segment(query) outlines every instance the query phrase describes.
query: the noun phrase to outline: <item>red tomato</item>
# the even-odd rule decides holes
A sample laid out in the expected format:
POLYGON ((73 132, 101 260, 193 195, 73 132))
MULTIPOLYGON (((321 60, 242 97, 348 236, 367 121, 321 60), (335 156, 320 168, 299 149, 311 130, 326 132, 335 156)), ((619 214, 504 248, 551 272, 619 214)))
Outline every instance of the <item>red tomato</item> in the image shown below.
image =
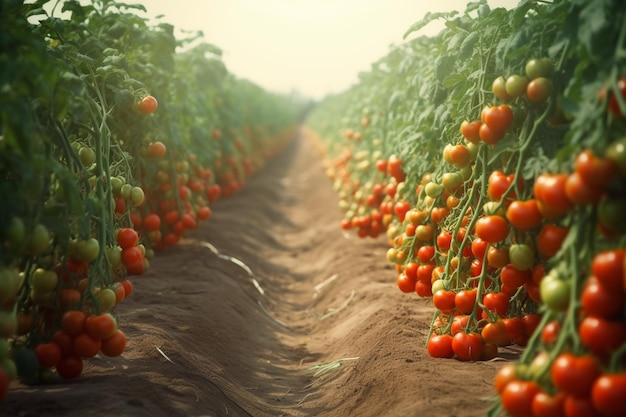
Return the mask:
POLYGON ((502 104, 498 106, 489 107, 483 110, 481 116, 484 116, 482 121, 486 125, 491 129, 496 132, 503 132, 507 130, 511 124, 513 120, 513 113, 509 105, 505 104, 502 104))
POLYGON ((537 177, 533 186, 533 194, 539 203, 538 208, 545 218, 555 218, 563 216, 573 207, 573 204, 565 192, 565 186, 568 176, 567 174, 550 174, 544 173, 537 177))
POLYGON ((594 357, 588 355, 580 356, 576 356, 568 352, 564 352, 558 355, 551 366, 550 371, 551 378, 556 388, 570 395, 578 397, 586 397, 590 395, 594 383, 601 373, 601 368, 597 361, 594 357))
POLYGON ((93 337, 89 333, 83 332, 74 337, 73 350, 75 354, 83 358, 89 358, 93 357, 100 351, 101 345, 101 340, 93 337))
POLYGON ((509 297, 506 293, 502 292, 497 293, 487 292, 483 297, 483 304, 487 310, 492 312, 496 312, 499 316, 504 317, 509 309, 509 297))
POLYGON ((477 236, 484 241, 493 244, 503 241, 509 235, 509 226, 507 222, 503 217, 495 215, 482 216, 476 223, 475 230, 477 236))
POLYGON ((535 199, 530 199, 525 201, 520 201, 520 200, 511 202, 506 212, 506 216, 509 222, 518 230, 529 230, 537 228, 541 225, 543 218, 539 210, 537 202, 535 199))
POLYGON ((452 348, 452 343, 453 339, 451 335, 445 334, 440 335, 433 335, 429 340, 427 346, 427 350, 430 356, 436 358, 446 358, 448 359, 454 357, 454 352, 452 348))
POLYGON ((146 115, 153 113, 157 109, 158 105, 157 99, 150 95, 145 97, 139 102, 138 107, 139 112, 146 115))
POLYGON ((438 236, 436 240, 438 249, 441 251, 447 251, 449 250, 451 246, 452 238, 451 234, 445 230, 442 229, 438 236))
POLYGON ((584 205, 597 203, 600 199, 603 193, 604 189, 600 187, 590 185, 584 182, 581 176, 577 171, 568 176, 565 185, 565 193, 571 202, 577 205, 584 205))
POLYGON ((47 368, 56 366, 61 358, 61 349, 56 342, 52 341, 53 342, 42 343, 36 346, 34 350, 37 357, 40 365, 47 368))
POLYGON ((496 345, 504 344, 507 340, 506 335, 506 328, 504 322, 501 320, 497 320, 494 322, 489 322, 482 328, 481 332, 481 336, 486 343, 490 343, 496 345))
POLYGON ((104 314, 92 315, 88 316, 85 323, 85 331, 91 336, 96 339, 102 340, 111 337, 117 329, 117 323, 111 314, 105 313, 104 314))
POLYGON ((511 363, 507 363, 502 367, 498 371, 494 379, 494 386, 497 393, 501 395, 508 383, 516 379, 516 369, 515 364, 511 363))
POLYGON ((626 257, 626 249, 615 249, 600 252, 594 256, 592 261, 591 272, 609 291, 624 291, 623 283, 624 277, 624 261, 626 257))
POLYGON ((397 285, 400 290, 405 293, 411 293, 415 290, 415 286, 417 282, 417 280, 407 276, 405 273, 402 273, 398 275, 397 281, 397 285))
POLYGON ((78 377, 82 373, 83 367, 83 361, 80 357, 76 356, 63 356, 59 362, 56 366, 56 370, 59 375, 60 376, 65 379, 73 379, 78 377))
POLYGON ((608 158, 602 158, 595 156, 592 150, 588 149, 578 154, 575 160, 574 167, 575 171, 579 174, 584 183, 592 187, 605 187, 608 183, 617 173, 617 166, 614 161, 608 158))
POLYGON ((455 295, 456 295, 453 291, 443 290, 437 290, 433 295, 433 302, 435 307, 445 314, 450 314, 455 306, 455 295))
POLYGON ((514 379, 505 386, 501 394, 502 405, 505 411, 512 417, 529 417, 533 416, 532 409, 532 403, 533 399, 540 390, 540 389, 536 382, 514 379))
POLYGON ((595 408, 590 396, 581 397, 577 397, 572 395, 566 395, 564 403, 564 412, 567 417, 603 417, 603 415, 595 408))
POLYGON ((599 317, 587 316, 580 322, 578 330, 582 344, 588 348, 593 353, 602 358, 607 358, 624 344, 626 343, 626 324, 620 321, 615 321, 607 320, 599 317))
POLYGON ((543 226, 537 238, 537 249, 540 254, 546 258, 553 257, 560 249, 564 240, 570 229, 549 223, 543 226))
POLYGON ((130 228, 123 228, 118 230, 117 235, 117 242, 120 247, 124 249, 136 246, 138 242, 138 235, 136 231, 130 228))
POLYGON ((166 153, 166 146, 160 141, 157 141, 149 143, 148 148, 148 155, 152 158, 156 159, 164 157, 166 153))
POLYGON ((61 327, 68 335, 73 336, 81 333, 84 329, 86 319, 86 315, 83 311, 75 310, 69 310, 64 313, 61 320, 61 327))
POLYGON ((457 292, 455 296, 455 305, 458 311, 462 314, 470 314, 473 310, 476 304, 477 289, 465 289, 457 292))
POLYGON ((620 317, 624 309, 624 305, 626 301, 626 297, 623 291, 611 291, 601 284, 596 277, 591 276, 586 280, 581 296, 581 304, 586 315, 595 316, 602 318, 609 319, 620 317))
POLYGON ((479 359, 482 353, 483 347, 482 337, 477 333, 466 333, 461 331, 453 336, 452 344, 452 348, 458 359, 462 361, 475 361, 479 359))
POLYGON ((566 417, 564 409, 564 404, 566 395, 561 392, 556 393, 555 396, 543 391, 539 391, 532 400, 531 408, 532 408, 533 417, 566 417))
POLYGON ((597 378, 592 388, 591 396, 594 407, 605 417, 621 417, 626 415, 626 401, 623 400, 626 398, 626 371, 619 373, 606 373, 597 378))
MULTIPOLYGON (((419 248, 417 254, 418 259, 424 264, 432 262, 435 256, 435 247, 431 245, 424 245, 419 248)), ((439 248, 443 250, 441 247, 439 248)))
POLYGON ((478 144, 480 140, 479 134, 479 130, 482 123, 480 120, 475 120, 471 122, 463 121, 460 128, 461 133, 470 143, 478 144))
POLYGON ((106 339, 102 340, 101 349, 102 352, 105 356, 114 357, 120 356, 124 351, 126 347, 126 336, 122 331, 118 329, 113 335, 106 339))

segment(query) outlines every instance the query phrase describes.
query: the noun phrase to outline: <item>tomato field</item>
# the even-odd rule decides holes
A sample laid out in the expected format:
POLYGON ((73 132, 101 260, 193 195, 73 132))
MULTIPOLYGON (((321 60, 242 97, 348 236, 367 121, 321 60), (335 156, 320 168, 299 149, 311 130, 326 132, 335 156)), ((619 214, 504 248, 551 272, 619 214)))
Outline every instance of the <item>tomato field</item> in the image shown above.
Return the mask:
MULTIPOLYGON (((326 183, 307 183, 308 189, 332 185, 342 220, 317 234, 341 232, 355 252, 374 251, 382 241, 382 255, 362 258, 402 296, 403 309, 427 307, 423 339, 412 339, 412 349, 426 352, 433 367, 459 368, 509 358, 487 377, 487 416, 626 416, 626 211, 626 10, 619 0, 522 0, 514 9, 490 8, 485 1, 469 2, 465 11, 428 14, 405 30, 405 41, 360 74, 359 82, 344 92, 324 98, 311 109, 293 98, 271 93, 228 72, 216 47, 191 38, 177 41, 169 24, 152 26, 132 12, 143 7, 101 0, 87 6, 68 0, 61 7, 72 16, 66 20, 46 15, 43 0, 28 4, 13 0, 0 3, 2 46, 0 145, 0 192, 7 197, 0 206, 0 398, 11 397, 10 382, 33 385, 80 378, 86 362, 95 357, 123 357, 128 341, 117 314, 127 297, 139 296, 136 281, 147 279, 158 259, 198 236, 204 223, 214 223, 214 207, 241 194, 250 178, 273 167, 299 136, 319 153, 326 183), (446 25, 436 36, 420 36, 420 30, 437 19, 446 25)), ((269 255, 260 249, 248 251, 250 223, 228 250, 269 255)), ((275 257, 288 256, 287 238, 280 231, 275 257)), ((284 202, 273 188, 259 193, 278 207, 284 202)), ((315 240, 307 234, 293 239, 298 245, 315 240)), ((261 264, 269 279, 282 273, 261 264)), ((354 291, 340 309, 351 308, 354 291)), ((255 206, 241 208, 253 219, 255 206)))

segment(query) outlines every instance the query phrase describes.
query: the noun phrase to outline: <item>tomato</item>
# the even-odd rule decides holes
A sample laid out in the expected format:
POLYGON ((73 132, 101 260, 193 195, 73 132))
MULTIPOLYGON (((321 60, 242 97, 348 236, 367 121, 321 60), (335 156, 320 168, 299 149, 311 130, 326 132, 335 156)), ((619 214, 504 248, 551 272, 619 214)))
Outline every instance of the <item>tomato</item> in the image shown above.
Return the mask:
POLYGON ((450 150, 450 162, 457 168, 461 169, 469 165, 472 159, 469 148, 462 144, 454 145, 450 150))
POLYGON ((606 236, 610 237, 620 235, 626 231, 626 217, 622 214, 626 212, 626 198, 614 198, 608 195, 604 195, 597 204, 597 214, 599 226, 606 236))
POLYGON ((138 207, 143 204, 143 203, 145 199, 145 194, 142 188, 137 186, 131 188, 130 192, 129 199, 133 207, 138 207))
POLYGON ((527 85, 525 93, 529 101, 533 103, 543 103, 551 96, 552 92, 552 82, 548 79, 543 77, 539 77, 530 81, 527 85))
POLYGON ((623 283, 624 269, 624 264, 626 256, 626 249, 614 249, 612 250, 607 250, 597 253, 592 260, 591 272, 608 291, 624 291, 623 283))
POLYGON ((467 141, 474 144, 478 144, 480 141, 479 131, 482 123, 480 120, 475 120, 470 122, 466 120, 462 122, 460 129, 461 133, 467 141))
POLYGON ((615 319, 620 317, 624 309, 626 297, 623 291, 610 291, 604 286, 600 282, 596 277, 592 276, 585 282, 581 296, 581 303, 583 311, 586 315, 609 319, 615 319))
POLYGON ((607 320, 599 317, 587 316, 580 322, 578 330, 582 344, 588 348, 593 353, 602 358, 607 358, 618 349, 626 342, 626 324, 620 321, 615 321, 607 320))
POLYGON ((483 124, 487 126, 495 132, 503 132, 507 130, 513 121, 513 113, 511 107, 506 104, 502 104, 498 106, 488 107, 484 109, 481 115, 483 124))
POLYGON ((475 227, 476 235, 482 240, 492 244, 503 241, 509 235, 509 226, 507 222, 503 217, 494 215, 487 215, 489 216, 484 216, 477 220, 475 227))
POLYGON ((563 242, 569 231, 569 229, 565 227, 561 227, 551 223, 547 223, 541 229, 537 238, 537 250, 544 258, 550 258, 557 254, 561 247, 563 242))
POLYGON ((579 174, 584 183, 592 187, 604 187, 613 179, 617 172, 617 166, 613 160, 609 158, 600 158, 594 155, 593 150, 587 149, 579 153, 575 160, 574 166, 575 172, 579 174))
POLYGON ((157 141, 149 143, 148 148, 148 155, 152 158, 156 159, 164 157, 166 153, 166 146, 160 141, 157 141))
POLYGON ((507 310, 508 312, 510 302, 509 297, 506 293, 502 292, 495 293, 491 292, 487 292, 483 297, 482 303, 488 311, 494 312, 502 317, 506 316, 507 310))
POLYGON ((110 288, 104 288, 96 293, 96 299, 101 312, 107 312, 111 310, 116 304, 117 298, 116 293, 110 288))
POLYGON ((453 291, 445 290, 439 290, 433 293, 433 302, 436 308, 445 314, 450 314, 455 306, 455 295, 456 295, 453 291))
POLYGON ((502 406, 507 413, 512 417, 532 417, 532 401, 536 394, 540 392, 540 388, 536 382, 514 379, 505 386, 501 394, 501 398, 502 406))
POLYGON ((147 115, 148 115, 156 111, 157 107, 158 107, 158 103, 155 97, 148 95, 139 101, 138 105, 138 109, 140 113, 147 115))
POLYGON ((551 310, 557 312, 564 311, 569 307, 570 301, 570 285, 569 281, 550 274, 548 274, 543 278, 539 284, 539 288, 541 300, 546 307, 551 310))
POLYGON ((507 342, 506 333, 506 328, 504 322, 501 320, 495 320, 497 321, 487 323, 481 330, 481 336, 486 343, 497 345, 503 344, 507 342))
POLYGON ((105 313, 104 314, 92 315, 88 316, 85 322, 85 332, 94 338, 101 340, 106 339, 112 336, 117 329, 117 323, 111 314, 105 313))
POLYGON ((406 214, 411 207, 410 203, 407 201, 399 201, 395 203, 393 208, 396 215, 400 221, 401 222, 403 222, 406 214))
POLYGON ((93 237, 85 240, 79 239, 75 244, 75 251, 74 255, 78 260, 86 262, 91 262, 97 258, 99 254, 100 250, 100 244, 97 239, 93 237))
POLYGON ((512 264, 508 264, 503 267, 500 272, 500 279, 503 285, 510 288, 517 288, 523 286, 527 282, 531 281, 531 270, 521 270, 517 268, 512 264))
POLYGON ((132 282, 130 280, 126 279, 126 280, 121 281, 121 283, 124 288, 125 298, 128 298, 132 292, 133 288, 132 282))
POLYGON ((504 131, 497 131, 489 126, 485 123, 482 123, 479 129, 479 138, 485 143, 490 145, 494 145, 501 140, 504 136, 504 131))
POLYGON ((458 311, 462 314, 470 314, 473 310, 476 304, 477 289, 465 289, 457 292, 455 296, 455 305, 458 311))
POLYGON ((509 99, 513 98, 508 93, 506 89, 506 81, 503 76, 499 76, 493 81, 492 86, 492 91, 497 98, 503 101, 511 100, 509 99))
POLYGON ((132 229, 128 228, 123 228, 118 230, 117 235, 117 242, 120 247, 124 249, 136 246, 138 242, 138 235, 136 231, 132 229))
POLYGON ((513 74, 507 78, 505 84, 506 92, 509 96, 514 97, 518 97, 526 93, 526 88, 529 83, 528 79, 523 76, 517 74, 513 74))
POLYGON ((440 335, 433 335, 429 340, 427 346, 427 350, 430 356, 436 358, 444 358, 448 359, 454 357, 454 352, 452 346, 453 336, 446 334, 440 335))
POLYGON ((118 329, 113 335, 106 339, 102 340, 101 351, 105 356, 114 357, 120 356, 125 350, 126 346, 126 336, 122 331, 118 329))
POLYGON ((101 340, 91 336, 87 333, 83 332, 75 336, 73 343, 73 352, 77 355, 83 358, 90 358, 96 355, 99 351, 101 347, 101 340))
POLYGON ((411 293, 415 290, 415 286, 417 282, 417 279, 413 279, 413 278, 408 276, 404 273, 402 273, 398 275, 397 281, 397 285, 400 290, 405 293, 411 293))
POLYGON ((53 367, 57 365, 61 358, 61 349, 56 342, 52 341, 53 342, 41 343, 36 346, 34 350, 37 357, 40 365, 44 367, 53 367))
POLYGON ((134 246, 122 250, 121 256, 123 264, 127 267, 132 267, 138 265, 142 263, 144 258, 139 248, 134 246))
POLYGON ((86 316, 84 312, 79 310, 69 310, 64 313, 62 317, 61 323, 61 327, 68 335, 73 336, 83 332, 84 326, 85 326, 86 316))
POLYGON ((541 319, 541 314, 529 314, 531 313, 523 315, 522 320, 524 327, 523 333, 528 337, 532 336, 540 323, 541 319))
MULTIPOLYGON (((487 193, 491 201, 500 201, 512 184, 515 179, 514 174, 506 175, 502 171, 496 170, 489 175, 487 193)), ((508 198, 515 198, 515 192, 513 188, 506 196, 508 198)), ((523 189, 523 183, 518 180, 517 188, 523 189)))
POLYGON ((417 256, 420 261, 425 264, 432 262, 435 256, 435 247, 431 245, 424 245, 419 248, 417 252, 417 256))
POLYGON ((550 58, 544 57, 546 58, 533 58, 527 61, 525 68, 525 72, 528 78, 532 80, 536 78, 543 77, 548 78, 552 75, 553 71, 553 66, 550 58))
POLYGON ((501 394, 508 383, 516 379, 517 377, 517 372, 516 367, 514 363, 507 363, 498 370, 494 378, 494 387, 497 393, 501 394))
POLYGON ((56 370, 59 375, 60 376, 65 379, 73 379, 78 377, 82 373, 83 367, 83 361, 80 357, 76 356, 63 356, 59 362, 56 366, 56 370))
POLYGON ((432 286, 429 282, 421 281, 417 281, 415 287, 415 292, 421 297, 430 297, 433 295, 432 290, 432 286))
POLYGON ((518 230, 529 230, 537 228, 542 224, 543 217, 538 207, 537 201, 534 199, 531 199, 524 201, 519 200, 511 202, 506 211, 506 219, 518 230))
POLYGON ((560 325, 558 320, 553 320, 546 324, 542 330, 541 335, 541 340, 544 345, 549 346, 553 346, 557 341, 560 329, 560 325))
POLYGON ((524 324, 523 320, 519 317, 509 317, 502 320, 505 326, 507 340, 512 341, 518 340, 523 337, 524 331, 524 324))
POLYGON ((533 398, 531 406, 533 417, 566 417, 564 409, 564 404, 566 396, 563 392, 559 392, 553 395, 543 391, 539 391, 533 398))
POLYGON ((34 256, 38 255, 45 251, 50 244, 51 237, 49 232, 45 225, 38 223, 33 228, 30 235, 27 239, 25 250, 27 254, 34 256))
POLYGON ((595 381, 601 374, 601 369, 596 359, 592 356, 587 355, 581 356, 576 356, 568 352, 563 352, 556 357, 550 368, 550 376, 555 387, 567 394, 579 397, 588 397, 595 381))
POLYGON ((462 331, 453 336, 452 344, 452 348, 457 358, 462 361, 475 361, 480 358, 483 348, 483 344, 481 336, 477 333, 466 333, 462 331))
POLYGON ((78 152, 79 159, 80 159, 84 167, 89 168, 95 163, 96 159, 96 154, 94 150, 92 148, 88 147, 81 147, 78 152))
POLYGON ((487 259, 488 265, 494 269, 501 268, 510 263, 509 252, 508 248, 505 247, 497 248, 491 245, 488 250, 487 259))
POLYGON ((565 185, 565 193, 572 203, 579 205, 593 204, 599 201, 603 193, 603 188, 590 185, 584 182, 581 176, 577 171, 568 176, 565 185))
POLYGON ((548 174, 544 173, 539 175, 535 180, 533 187, 533 192, 535 197, 539 203, 538 208, 545 218, 554 218, 561 217, 568 213, 573 206, 573 204, 565 192, 565 186, 568 176, 567 174, 548 174))
POLYGON ((509 248, 509 257, 512 265, 517 269, 523 271, 530 271, 534 265, 535 259, 535 252, 529 245, 525 244, 512 244, 509 248))
POLYGON ((618 417, 626 415, 626 403, 623 398, 626 398, 626 372, 618 373, 606 373, 597 378, 592 388, 591 398, 594 406, 603 416, 610 417, 618 417))
POLYGON ((587 396, 583 397, 578 397, 571 395, 566 395, 564 403, 564 412, 567 417, 602 417, 603 415, 598 412, 595 408, 592 402, 591 397, 587 396))
POLYGON ((622 177, 626 177, 626 138, 622 138, 613 142, 609 145, 605 151, 605 158, 613 162, 616 167, 618 172, 622 177))
POLYGON ((442 175, 441 180, 442 184, 447 191, 454 191, 463 183, 463 179, 462 175, 458 172, 447 172, 442 175))
POLYGON ((441 223, 448 215, 449 214, 449 210, 445 207, 434 207, 431 212, 430 217, 431 221, 437 224, 441 223))
POLYGON ((444 252, 449 250, 451 246, 452 238, 451 234, 445 230, 442 229, 436 239, 437 247, 439 250, 444 252))

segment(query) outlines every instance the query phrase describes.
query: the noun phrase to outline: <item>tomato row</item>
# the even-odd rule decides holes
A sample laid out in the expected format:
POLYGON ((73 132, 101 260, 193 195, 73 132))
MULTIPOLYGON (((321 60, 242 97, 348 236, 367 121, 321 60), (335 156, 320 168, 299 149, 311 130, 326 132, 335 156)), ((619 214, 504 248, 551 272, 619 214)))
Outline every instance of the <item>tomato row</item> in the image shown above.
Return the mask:
MULTIPOLYGON (((434 313, 426 346, 432 357, 470 361, 495 358, 502 348, 514 344, 524 348, 519 361, 504 368, 497 378, 490 416, 598 415, 609 416, 624 414, 623 406, 614 404, 626 393, 624 351, 626 277, 623 268, 623 253, 626 243, 623 215, 626 180, 624 173, 626 86, 625 42, 620 29, 626 16, 616 0, 605 2, 598 9, 617 18, 600 29, 572 27, 567 13, 576 13, 582 26, 594 5, 575 1, 554 3, 526 2, 509 11, 469 4, 465 15, 443 14, 448 26, 436 37, 419 37, 394 49, 361 78, 361 82, 342 95, 325 100, 308 120, 345 214, 341 227, 362 237, 386 234, 389 246, 386 257, 396 268, 396 284, 402 292, 432 299, 434 313), (590 373, 579 392, 570 386, 583 378, 584 370, 565 374, 577 362, 590 373)), ((438 16, 428 15, 406 32, 417 30, 438 16)))
POLYGON ((146 272, 155 253, 178 243, 181 237, 211 217, 211 205, 221 196, 230 195, 242 187, 246 179, 292 139, 300 105, 289 98, 267 93, 258 86, 230 75, 219 58, 220 50, 206 43, 184 53, 175 53, 177 42, 169 25, 149 26, 146 20, 124 10, 144 7, 104 1, 96 5, 64 4, 64 11, 73 11, 67 19, 47 15, 40 2, 32 4, 17 0, 0 4, 0 20, 5 38, 25 53, 10 57, 10 51, 0 51, 0 58, 12 61, 17 71, 3 74, 0 84, 8 86, 0 108, 0 190, 11 198, 0 210, 0 398, 5 397, 8 381, 17 380, 27 384, 50 381, 53 377, 77 378, 83 371, 83 361, 98 355, 119 356, 125 351, 127 341, 115 308, 133 292, 133 280, 146 272))

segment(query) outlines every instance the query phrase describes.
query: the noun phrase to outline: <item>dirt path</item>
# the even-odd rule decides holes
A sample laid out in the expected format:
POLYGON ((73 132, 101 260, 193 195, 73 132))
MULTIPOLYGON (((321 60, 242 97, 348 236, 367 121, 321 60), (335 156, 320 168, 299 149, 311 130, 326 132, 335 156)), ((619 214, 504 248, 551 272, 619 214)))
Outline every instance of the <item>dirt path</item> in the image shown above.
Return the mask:
POLYGON ((114 416, 118 417, 203 416, 326 416, 393 417, 428 416, 484 416, 488 405, 484 398, 492 394, 491 379, 503 362, 463 363, 453 360, 430 359, 424 347, 433 308, 430 301, 403 294, 396 288, 394 268, 385 262, 386 242, 344 235, 338 225, 342 215, 337 205, 337 196, 323 170, 312 143, 298 139, 245 186, 239 193, 215 204, 213 217, 176 247, 157 255, 148 274, 134 279, 135 293, 118 307, 120 325, 130 340, 123 358, 92 358, 79 380, 36 387, 13 386, 4 403, 0 403, 0 416, 114 416), (313 368, 327 363, 336 367, 313 368))

